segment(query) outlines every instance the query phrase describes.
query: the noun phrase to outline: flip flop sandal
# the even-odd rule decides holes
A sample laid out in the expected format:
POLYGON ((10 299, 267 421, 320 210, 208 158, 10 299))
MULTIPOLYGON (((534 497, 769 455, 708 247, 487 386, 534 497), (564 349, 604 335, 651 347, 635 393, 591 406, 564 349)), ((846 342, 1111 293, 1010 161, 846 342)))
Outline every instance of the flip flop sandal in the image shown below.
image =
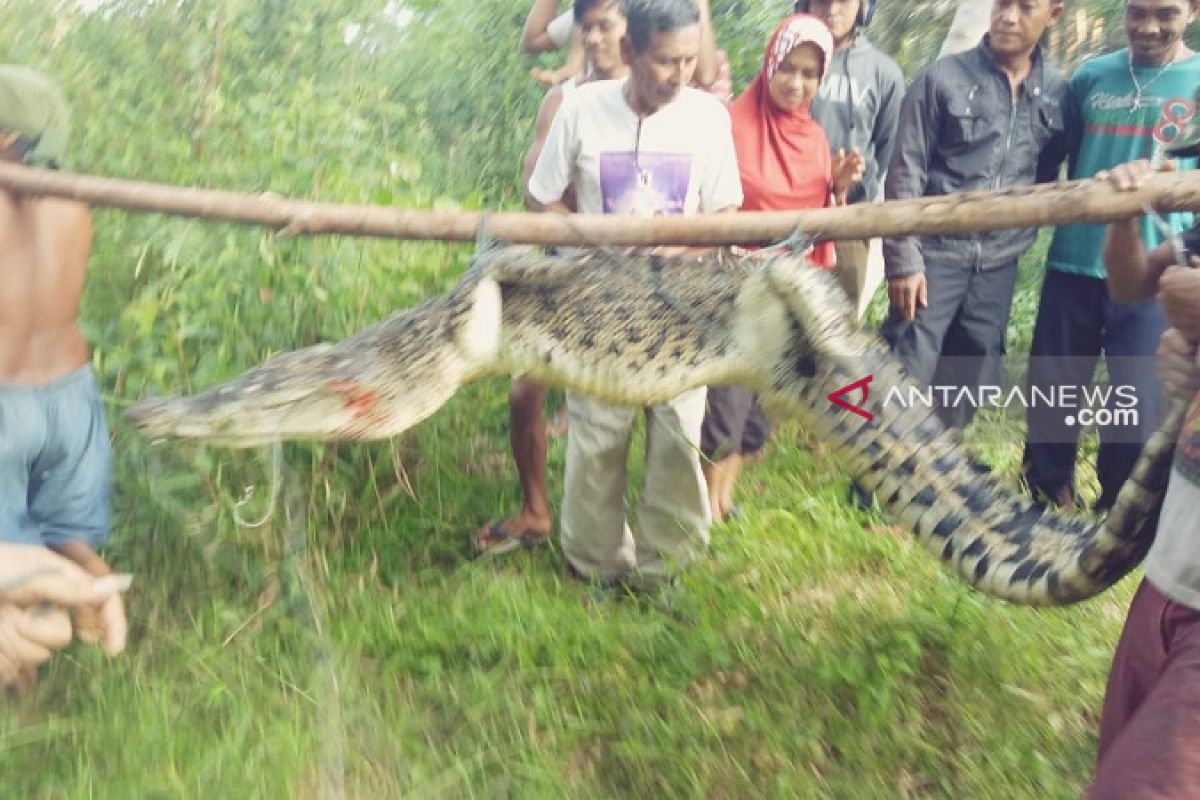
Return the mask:
POLYGON ((532 549, 548 541, 549 535, 522 533, 511 533, 502 529, 502 521, 492 523, 484 537, 475 539, 473 543, 476 559, 488 559, 521 549, 532 549))

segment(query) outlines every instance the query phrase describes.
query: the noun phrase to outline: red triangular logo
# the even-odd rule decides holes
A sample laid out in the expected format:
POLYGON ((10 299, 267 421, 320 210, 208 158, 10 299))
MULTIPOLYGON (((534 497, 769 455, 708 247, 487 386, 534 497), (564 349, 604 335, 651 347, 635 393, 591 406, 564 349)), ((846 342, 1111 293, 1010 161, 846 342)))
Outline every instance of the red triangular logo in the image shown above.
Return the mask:
POLYGON ((828 398, 831 403, 861 416, 869 421, 873 420, 874 415, 859 405, 849 402, 843 396, 858 389, 862 391, 861 401, 864 405, 869 398, 869 385, 874 375, 868 375, 841 388, 829 394, 828 398))

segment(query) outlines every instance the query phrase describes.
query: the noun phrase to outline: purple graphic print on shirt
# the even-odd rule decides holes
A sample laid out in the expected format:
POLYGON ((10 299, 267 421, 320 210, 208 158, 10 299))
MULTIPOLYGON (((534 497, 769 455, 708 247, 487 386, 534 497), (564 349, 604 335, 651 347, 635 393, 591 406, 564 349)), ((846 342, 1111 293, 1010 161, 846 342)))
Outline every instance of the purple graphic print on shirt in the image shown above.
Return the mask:
POLYGON ((644 216, 683 214, 689 185, 692 158, 690 154, 656 152, 637 152, 602 152, 599 157, 599 174, 604 213, 629 214, 644 216))

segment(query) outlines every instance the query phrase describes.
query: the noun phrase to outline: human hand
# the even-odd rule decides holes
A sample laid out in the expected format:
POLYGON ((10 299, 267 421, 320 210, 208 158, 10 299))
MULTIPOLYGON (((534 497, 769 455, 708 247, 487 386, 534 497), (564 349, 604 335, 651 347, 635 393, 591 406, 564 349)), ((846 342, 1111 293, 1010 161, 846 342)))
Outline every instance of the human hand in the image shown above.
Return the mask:
POLYGON ((561 68, 552 70, 548 70, 535 67, 530 69, 530 74, 541 87, 548 90, 574 76, 580 74, 568 64, 561 68))
POLYGON ((926 307, 928 303, 927 283, 925 274, 922 272, 904 277, 889 279, 888 284, 888 294, 891 305, 904 316, 907 321, 914 321, 918 307, 926 307))
POLYGON ((530 74, 539 85, 544 89, 550 89, 558 83, 557 77, 555 71, 535 67, 530 69, 530 74))
POLYGON ((96 604, 81 604, 71 608, 76 633, 81 640, 87 643, 99 643, 106 654, 112 656, 122 653, 126 646, 128 629, 123 599, 120 594, 115 594, 96 604))
MULTIPOLYGON (((90 642, 100 642, 106 653, 114 656, 125 649, 127 634, 127 626, 123 600, 119 593, 112 593, 93 603, 77 603, 72 609, 76 630, 81 639, 90 642)), ((85 541, 70 541, 56 547, 57 551, 87 573, 100 579, 112 574, 110 567, 85 541)))
POLYGON ((1160 276, 1158 296, 1169 324, 1191 342, 1195 343, 1200 342, 1200 269, 1193 267, 1170 266, 1160 276))
POLYGON ((1200 366, 1197 362, 1197 344, 1191 341, 1176 328, 1170 328, 1163 334, 1158 348, 1157 369, 1158 378, 1167 394, 1187 399, 1193 398, 1200 389, 1200 366))
POLYGON ((8 602, 0 602, 0 686, 30 689, 36 682, 36 669, 49 658, 53 652, 66 646, 71 641, 71 623, 66 610, 49 606, 23 608, 8 602))
POLYGON ((833 156, 831 171, 831 182, 834 194, 838 204, 845 204, 846 198, 853 185, 862 179, 865 171, 865 160, 857 149, 846 150, 840 148, 833 156))
MULTIPOLYGON (((1093 176, 1095 181, 1107 181, 1112 188, 1118 191, 1133 191, 1139 188, 1149 176, 1156 171, 1150 161, 1145 158, 1117 165, 1110 170, 1103 170, 1098 172, 1093 176)), ((1165 161, 1159 171, 1172 171, 1176 168, 1174 161, 1165 161)))
MULTIPOLYGON (((65 557, 40 546, 0 543, 0 685, 30 688, 36 683, 36 669, 48 659, 52 652, 65 646, 71 640, 72 624, 68 611, 74 609, 78 615, 92 614, 100 617, 101 623, 93 626, 92 640, 103 638, 106 651, 114 655, 125 646, 124 613, 119 593, 129 587, 131 576, 108 574, 99 577, 65 557)), ((80 627, 81 638, 89 638, 86 631, 80 627)))
POLYGON ((45 603, 66 607, 72 607, 83 604, 98 604, 128 588, 132 579, 129 575, 107 574, 103 577, 96 577, 72 561, 41 546, 5 543, 0 543, 0 601, 20 606, 25 606, 45 603))

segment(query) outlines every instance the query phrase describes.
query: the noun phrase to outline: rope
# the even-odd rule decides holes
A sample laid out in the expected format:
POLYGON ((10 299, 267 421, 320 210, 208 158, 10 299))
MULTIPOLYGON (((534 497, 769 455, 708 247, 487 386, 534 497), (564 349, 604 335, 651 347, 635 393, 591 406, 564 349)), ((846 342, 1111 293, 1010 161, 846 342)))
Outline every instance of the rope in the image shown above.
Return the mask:
POLYGON ((233 513, 233 520, 242 528, 259 528, 268 522, 274 515, 280 488, 282 468, 282 444, 280 439, 276 438, 272 444, 272 468, 269 501, 264 517, 255 522, 249 522, 242 517, 240 511, 241 507, 248 503, 255 491, 255 484, 244 487, 242 499, 234 504, 233 513))

